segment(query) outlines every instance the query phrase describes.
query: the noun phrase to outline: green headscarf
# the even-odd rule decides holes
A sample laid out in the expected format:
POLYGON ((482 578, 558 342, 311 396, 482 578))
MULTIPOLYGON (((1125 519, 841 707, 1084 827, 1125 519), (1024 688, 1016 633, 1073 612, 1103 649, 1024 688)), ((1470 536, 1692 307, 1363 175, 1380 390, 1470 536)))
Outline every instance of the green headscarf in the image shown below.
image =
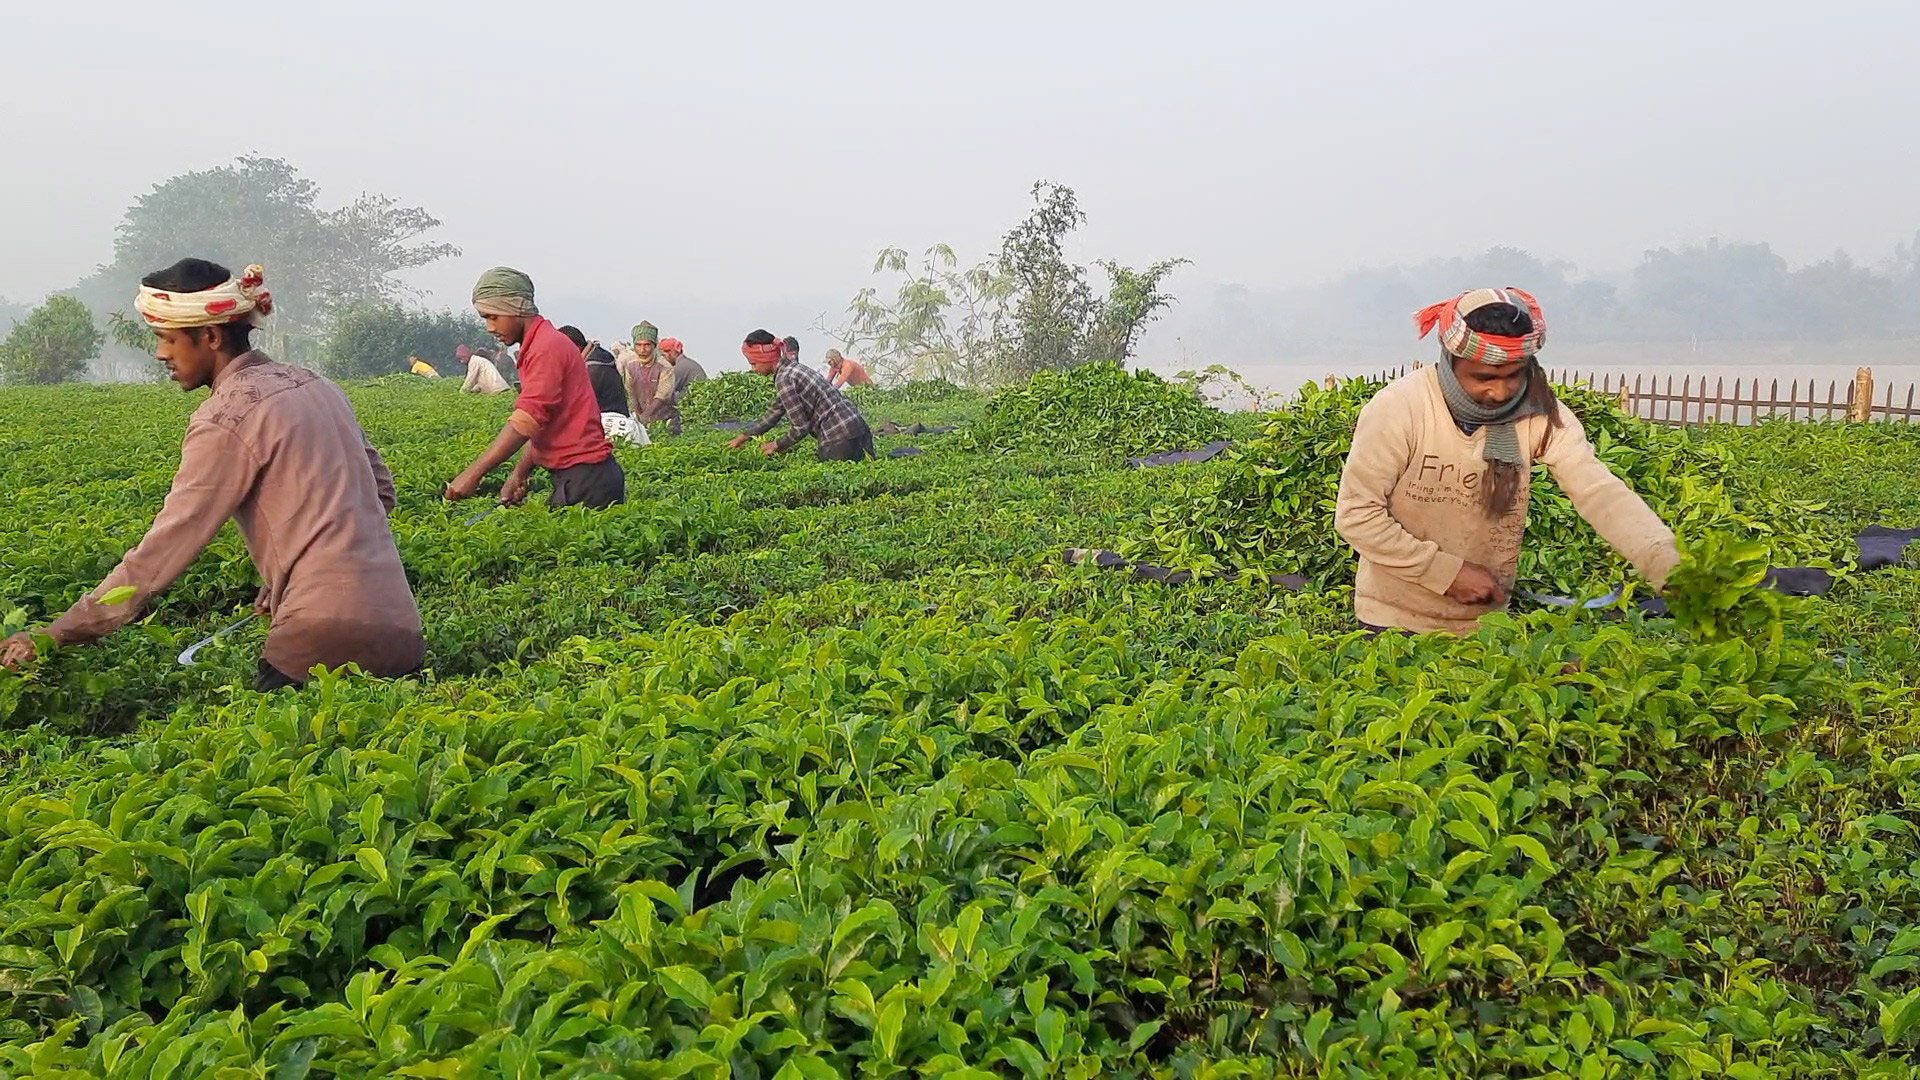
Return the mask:
POLYGON ((537 316, 539 312, 534 300, 534 286, 529 276, 517 269, 501 266, 490 269, 481 275, 473 289, 472 302, 476 311, 482 315, 519 316, 524 317, 537 316))
POLYGON ((645 341, 657 344, 659 340, 659 331, 650 321, 644 321, 633 327, 631 341, 635 343, 645 341))

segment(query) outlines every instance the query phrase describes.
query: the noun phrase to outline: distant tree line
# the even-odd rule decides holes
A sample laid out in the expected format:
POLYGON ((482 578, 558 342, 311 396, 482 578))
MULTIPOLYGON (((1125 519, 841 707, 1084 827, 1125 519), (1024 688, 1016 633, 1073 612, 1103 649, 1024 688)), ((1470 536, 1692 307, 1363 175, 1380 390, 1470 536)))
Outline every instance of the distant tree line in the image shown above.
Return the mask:
POLYGON ((1357 270, 1319 286, 1260 292, 1228 285, 1188 310, 1179 330, 1224 353, 1307 352, 1327 343, 1377 344, 1411 341, 1412 311, 1477 284, 1513 285, 1532 291, 1541 301, 1557 340, 1638 342, 1896 339, 1920 336, 1920 239, 1919 235, 1880 266, 1861 265, 1844 253, 1794 269, 1766 243, 1719 243, 1647 251, 1633 271, 1617 279, 1580 276, 1572 263, 1541 258, 1515 248, 1495 247, 1477 256, 1431 260, 1417 265, 1357 270))

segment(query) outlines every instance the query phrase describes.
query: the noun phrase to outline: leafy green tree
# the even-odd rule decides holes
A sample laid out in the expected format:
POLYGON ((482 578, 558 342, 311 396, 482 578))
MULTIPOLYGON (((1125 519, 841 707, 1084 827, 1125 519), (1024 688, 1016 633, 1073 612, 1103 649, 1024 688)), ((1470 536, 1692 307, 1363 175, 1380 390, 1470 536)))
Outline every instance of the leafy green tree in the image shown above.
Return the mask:
POLYGON ((961 271, 954 251, 944 243, 926 250, 918 266, 912 266, 908 252, 894 247, 880 252, 873 271, 905 275, 889 300, 875 287, 861 289, 849 306, 850 322, 841 328, 816 327, 842 341, 879 378, 939 378, 962 384, 977 384, 988 378, 996 345, 1000 304, 1005 295, 1005 280, 995 275, 992 261, 961 271))
POLYGON ((408 357, 417 355, 442 368, 451 362, 459 344, 480 347, 491 341, 482 323, 470 313, 447 311, 433 312, 409 308, 397 303, 365 302, 350 306, 339 313, 326 336, 322 370, 335 378, 363 378, 407 371, 408 357))
POLYGON ((1086 219, 1071 188, 1041 180, 1031 189, 1036 204, 1030 215, 1005 236, 998 259, 1001 273, 1010 279, 1007 361, 1011 377, 1071 367, 1086 360, 1085 332, 1096 306, 1084 268, 1066 260, 1065 239, 1086 219))
POLYGON ((106 377, 113 380, 123 380, 130 376, 133 381, 160 381, 165 378, 163 367, 154 362, 158 341, 156 332, 138 315, 130 316, 120 310, 109 313, 105 337, 109 344, 137 355, 137 361, 127 361, 116 364, 111 361, 121 360, 124 355, 110 357, 106 377))
POLYGON ((1097 264, 1108 274, 1110 282, 1107 295, 1095 304, 1090 314, 1084 353, 1087 360, 1109 359, 1122 361, 1133 355, 1145 330, 1176 298, 1161 290, 1161 283, 1176 269, 1189 263, 1187 259, 1160 260, 1144 270, 1134 270, 1110 260, 1102 260, 1097 264))
POLYGON ((249 155, 226 165, 172 177, 136 199, 115 231, 114 261, 75 290, 99 303, 124 304, 141 275, 190 255, 213 259, 237 271, 255 261, 267 267, 267 282, 276 299, 276 314, 260 343, 268 352, 289 357, 324 337, 336 314, 352 304, 367 302, 395 303, 414 294, 397 276, 460 253, 455 246, 420 239, 441 223, 422 208, 404 206, 386 195, 365 194, 341 208, 322 207, 318 186, 285 160, 249 155))
POLYGON ((107 331, 107 339, 123 347, 140 352, 153 353, 157 346, 157 334, 142 318, 128 316, 117 311, 110 314, 107 331))
POLYGON ((30 313, 25 320, 16 323, 0 348, 0 377, 11 384, 52 384, 76 380, 84 377, 92 360, 99 356, 104 337, 86 306, 72 297, 54 296, 30 313))
POLYGON ((851 323, 836 330, 818 327, 842 340, 881 375, 942 378, 968 385, 1021 380, 1041 370, 1061 370, 1099 359, 1123 363, 1132 356, 1146 327, 1175 300, 1161 288, 1167 277, 1188 260, 1169 258, 1139 271, 1106 259, 1098 263, 1109 279, 1106 293, 1097 296, 1088 282, 1088 269, 1067 260, 1066 239, 1085 219, 1072 188, 1043 181, 1033 186, 1034 210, 1004 237, 1000 250, 981 263, 963 272, 950 246, 931 247, 915 267, 906 251, 893 247, 880 252, 874 272, 903 275, 890 300, 876 287, 863 288, 850 303, 851 323))

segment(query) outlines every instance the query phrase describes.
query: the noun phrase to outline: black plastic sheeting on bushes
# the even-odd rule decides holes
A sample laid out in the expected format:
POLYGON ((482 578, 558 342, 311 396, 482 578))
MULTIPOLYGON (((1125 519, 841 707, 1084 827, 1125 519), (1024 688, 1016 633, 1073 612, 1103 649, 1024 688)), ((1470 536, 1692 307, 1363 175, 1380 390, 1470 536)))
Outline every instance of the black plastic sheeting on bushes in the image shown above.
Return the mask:
POLYGON ((934 426, 918 423, 902 426, 892 421, 888 421, 877 430, 876 434, 883 436, 906 435, 935 435, 946 434, 958 430, 957 425, 934 426))
POLYGON ((1232 440, 1223 440, 1210 443, 1198 449, 1182 451, 1172 451, 1144 457, 1128 458, 1126 463, 1133 468, 1142 468, 1201 463, 1212 459, 1223 453, 1233 445, 1232 440))
POLYGON ((925 451, 920 448, 911 446, 904 446, 895 448, 889 451, 887 456, 891 458, 897 458, 923 455, 925 451))
POLYGON ((1878 525, 1866 527, 1857 537, 1860 550, 1859 568, 1863 570, 1870 570, 1898 564, 1902 561, 1905 548, 1920 539, 1920 528, 1899 529, 1878 525))
MULTIPOLYGON (((1901 564, 1906 547, 1920 540, 1920 528, 1901 529, 1874 524, 1855 537, 1859 548, 1858 566, 1863 572, 1901 564)), ((1136 578, 1181 585, 1196 576, 1192 572, 1130 562, 1116 552, 1073 547, 1064 553, 1069 564, 1089 563, 1103 568, 1130 570, 1136 578)), ((1807 596, 1827 594, 1836 579, 1830 571, 1812 566, 1769 569, 1765 583, 1786 595, 1807 596)), ((1523 591, 1519 594, 1538 605, 1554 607, 1610 608, 1624 591, 1624 583, 1605 596, 1584 601, 1523 591)), ((1305 587, 1308 581, 1300 574, 1269 575, 1268 582, 1296 592, 1305 587)), ((1637 608, 1648 615, 1663 616, 1668 613, 1665 601, 1656 595, 1637 600, 1637 608)), ((1226 574, 1219 577, 1230 581, 1238 575, 1226 574)))

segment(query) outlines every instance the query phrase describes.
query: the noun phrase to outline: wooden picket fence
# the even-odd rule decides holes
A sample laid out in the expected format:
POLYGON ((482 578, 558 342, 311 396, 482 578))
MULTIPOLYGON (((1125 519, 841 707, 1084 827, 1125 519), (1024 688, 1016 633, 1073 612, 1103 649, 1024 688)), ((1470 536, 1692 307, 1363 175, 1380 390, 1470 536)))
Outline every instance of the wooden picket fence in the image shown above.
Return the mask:
MULTIPOLYGON (((1616 398, 1623 410, 1656 423, 1681 426, 1715 423, 1752 423, 1771 418, 1805 421, 1843 420, 1853 422, 1911 423, 1920 417, 1920 407, 1916 407, 1916 386, 1907 385, 1903 404, 1896 403, 1896 388, 1889 382, 1876 402, 1872 368, 1861 367, 1852 381, 1831 380, 1823 392, 1815 380, 1789 380, 1784 395, 1778 379, 1765 380, 1736 378, 1729 394, 1725 378, 1700 376, 1596 374, 1563 369, 1549 369, 1549 376, 1560 385, 1585 385, 1616 398)), ((1375 376, 1383 381, 1404 376, 1411 369, 1404 367, 1375 376)), ((1329 387, 1339 380, 1329 374, 1329 387)), ((1424 366, 1416 361, 1411 370, 1424 366)))

